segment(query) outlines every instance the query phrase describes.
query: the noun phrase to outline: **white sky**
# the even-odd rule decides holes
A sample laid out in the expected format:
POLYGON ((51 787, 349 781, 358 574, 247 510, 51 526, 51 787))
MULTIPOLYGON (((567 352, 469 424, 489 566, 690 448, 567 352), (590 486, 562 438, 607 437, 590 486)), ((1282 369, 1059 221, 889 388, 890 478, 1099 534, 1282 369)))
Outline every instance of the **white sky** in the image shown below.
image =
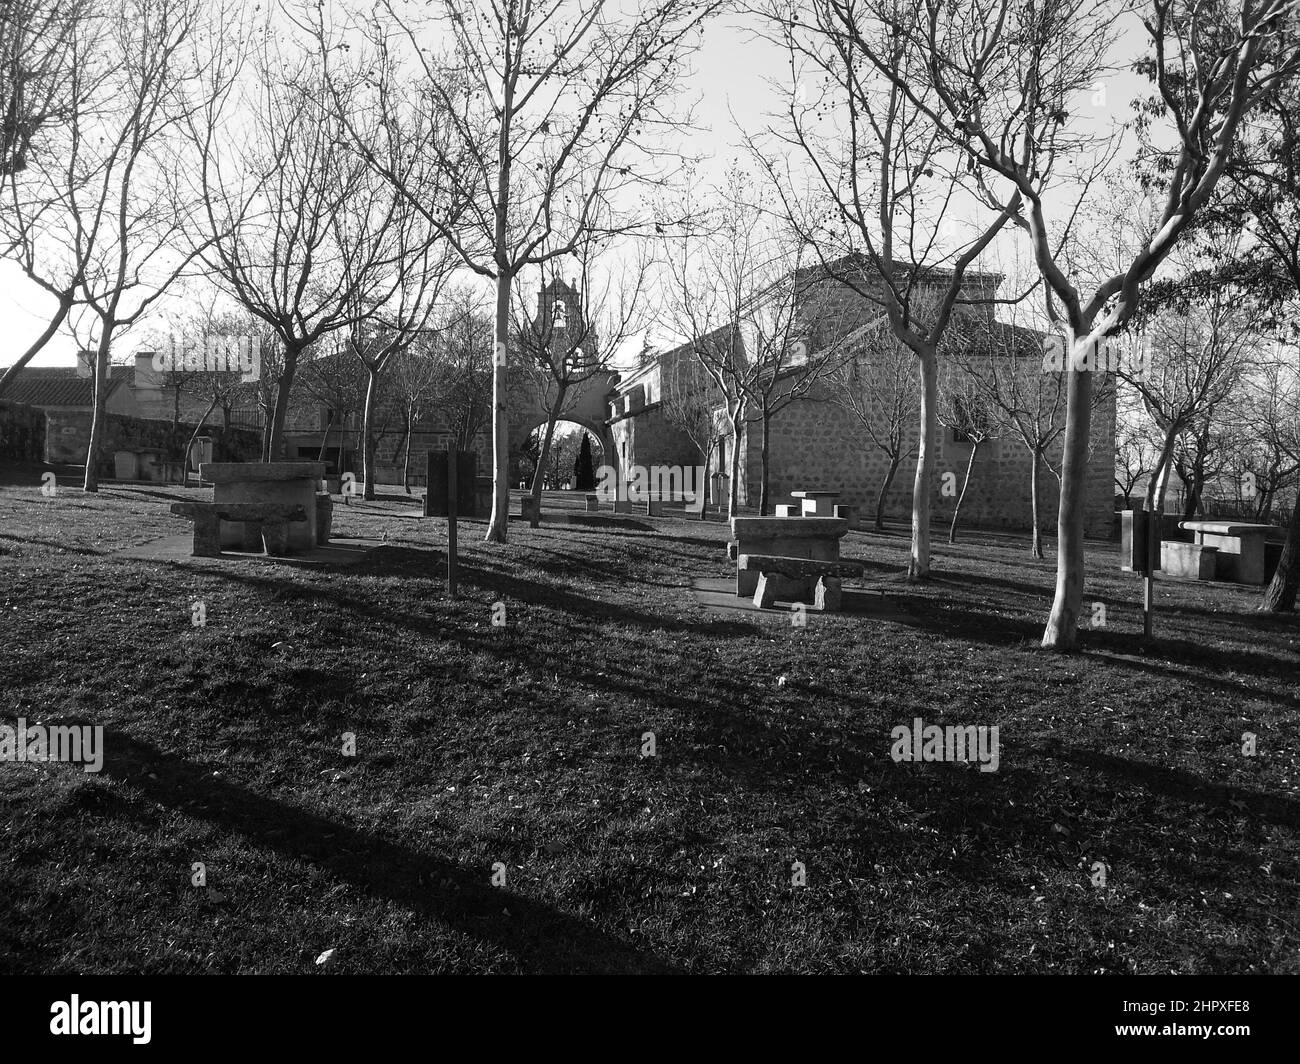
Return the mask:
MULTIPOLYGON (((705 131, 691 139, 690 150, 713 156, 703 171, 708 180, 720 176, 729 161, 742 155, 741 136, 736 124, 756 134, 768 124, 767 115, 779 106, 779 99, 763 79, 783 75, 783 52, 753 36, 741 16, 730 16, 709 26, 702 50, 695 56, 688 91, 696 100, 696 121, 705 131)), ((41 331, 53 311, 52 300, 24 278, 14 263, 0 260, 0 365, 10 364, 41 331)), ((1126 72, 1107 79, 1105 108, 1095 109, 1097 122, 1106 124, 1129 117, 1129 100, 1144 87, 1140 79, 1126 72)), ((48 345, 32 364, 73 366, 76 343, 66 331, 48 345)), ((119 362, 148 329, 147 322, 116 342, 114 359, 119 362)), ((1139 44, 1130 37, 1124 42, 1123 52, 1134 52, 1139 44)), ((1010 249, 1003 248, 996 257, 1002 262, 1010 260, 1010 249)))

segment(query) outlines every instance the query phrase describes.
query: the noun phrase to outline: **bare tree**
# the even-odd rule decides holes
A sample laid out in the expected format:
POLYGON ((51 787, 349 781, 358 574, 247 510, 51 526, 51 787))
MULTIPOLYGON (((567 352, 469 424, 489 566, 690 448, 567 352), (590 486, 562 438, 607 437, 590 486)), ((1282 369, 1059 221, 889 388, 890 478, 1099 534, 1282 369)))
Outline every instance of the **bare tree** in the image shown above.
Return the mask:
MULTIPOLYGON (((217 16, 195 0, 130 0, 108 11, 97 12, 84 37, 81 23, 69 30, 80 104, 63 126, 59 148, 31 156, 23 173, 25 189, 36 188, 17 226, 28 276, 58 295, 53 273, 72 282, 71 325, 92 346, 93 412, 83 487, 88 492, 98 491, 97 467, 105 417, 106 378, 113 339, 143 320, 168 288, 203 249, 184 240, 185 224, 194 206, 178 176, 188 167, 180 131, 210 85, 223 83, 230 75, 219 49, 210 51, 207 18, 217 16), (52 272, 38 279, 41 262, 52 272)), ((61 289, 61 312, 69 294, 61 289)))
MULTIPOLYGON (((683 432, 699 451, 703 465, 707 469, 719 438, 716 412, 722 404, 722 397, 701 361, 690 347, 675 349, 659 356, 661 408, 664 418, 683 432)), ((707 517, 709 484, 706 477, 704 505, 700 507, 700 519, 707 517)))
POLYGON ((1228 160, 1242 118, 1274 84, 1292 76, 1300 57, 1278 43, 1292 0, 1247 0, 1235 5, 1203 4, 1188 0, 1150 0, 1139 7, 1150 46, 1137 65, 1153 80, 1158 96, 1140 115, 1145 150, 1158 161, 1161 208, 1125 264, 1086 294, 1072 275, 1069 236, 1093 182, 1111 156, 1070 113, 1075 100, 1092 96, 1128 5, 1110 0, 1046 0, 1032 5, 1013 0, 977 0, 954 6, 939 0, 873 0, 871 16, 890 42, 905 41, 901 55, 864 38, 860 54, 923 114, 933 135, 963 152, 986 202, 999 218, 1008 213, 1026 234, 1048 294, 1048 313, 1068 337, 1067 415, 1058 524, 1058 572, 1056 594, 1043 638, 1044 647, 1066 651, 1076 647, 1083 585, 1084 492, 1090 436, 1093 378, 1089 363, 1099 340, 1118 332, 1136 311, 1142 289, 1210 198, 1228 160), (1069 175, 1078 195, 1052 195, 1065 169, 1090 147, 1096 162, 1069 175), (1055 233, 1047 220, 1063 205, 1055 233))
POLYGON ((762 144, 753 147, 781 192, 790 220, 819 257, 823 267, 862 297, 883 309, 892 332, 916 357, 920 383, 918 457, 913 487, 912 540, 908 577, 925 579, 930 569, 930 510, 935 461, 938 353, 955 312, 970 304, 994 299, 989 279, 972 268, 1020 206, 1014 197, 991 220, 963 233, 956 220, 961 211, 966 172, 958 146, 935 131, 929 117, 941 101, 936 91, 913 74, 926 63, 923 43, 915 33, 900 32, 893 18, 922 20, 910 0, 814 0, 809 12, 786 0, 772 0, 763 7, 771 37, 784 47, 789 69, 782 123, 770 136, 800 157, 812 174, 812 191, 805 195, 777 155, 762 144))
POLYGON ((474 291, 464 288, 452 294, 440 316, 436 343, 440 372, 435 384, 438 407, 443 410, 458 448, 464 451, 471 450, 481 430, 491 423, 493 387, 492 361, 493 353, 493 320, 474 291))
POLYGON ((327 413, 318 460, 324 460, 333 433, 337 430, 339 460, 336 468, 339 474, 346 472, 344 468, 348 423, 364 407, 368 391, 368 376, 363 365, 353 358, 346 340, 336 337, 334 343, 319 344, 305 351, 295 383, 298 395, 324 405, 327 413))
POLYGON ((100 83, 112 71, 112 63, 92 62, 103 28, 92 22, 88 0, 5 0, 0 6, 0 178, 5 186, 0 205, 0 244, 31 281, 55 300, 54 311, 38 336, 0 375, 0 397, 16 376, 58 333, 77 303, 85 262, 92 249, 74 240, 51 240, 48 230, 56 228, 65 203, 64 184, 74 180, 90 180, 94 175, 85 166, 53 180, 59 163, 75 165, 67 156, 77 143, 69 138, 71 120, 93 106, 100 83), (33 155, 39 161, 31 180, 24 174, 33 155))
MULTIPOLYGON (((515 322, 516 347, 526 365, 526 373, 538 390, 547 414, 530 491, 533 502, 529 526, 538 527, 544 470, 550 469, 550 455, 556 424, 582 395, 593 378, 608 371, 614 357, 628 340, 645 328, 646 281, 650 264, 643 245, 638 242, 617 272, 607 267, 614 254, 603 254, 594 238, 581 239, 573 258, 578 272, 570 287, 576 303, 570 315, 555 294, 565 260, 547 259, 536 272, 543 300, 551 300, 536 317, 524 314, 515 322), (602 259, 608 270, 602 279, 597 273, 602 259)), ((520 291, 518 304, 527 307, 526 296, 520 291)))
POLYGON ((0 5, 0 177, 25 169, 30 154, 56 148, 44 141, 44 134, 69 122, 86 104, 88 84, 77 67, 86 22, 93 16, 89 0, 4 0, 0 5))
POLYGON ((1189 452, 1201 455, 1190 463, 1198 467, 1198 485, 1204 483, 1210 435, 1216 413, 1238 389, 1253 352, 1254 333, 1231 292, 1220 289, 1206 294, 1183 313, 1171 309, 1157 315, 1142 330, 1148 354, 1138 372, 1128 369, 1121 370, 1121 378, 1139 395, 1145 412, 1160 432, 1158 456, 1146 492, 1146 509, 1162 513, 1170 473, 1174 466, 1179 444, 1191 435, 1194 444, 1189 452))
POLYGON ((342 330, 356 329, 377 316, 401 286, 401 258, 394 237, 399 200, 354 147, 343 113, 350 106, 348 92, 325 80, 304 35, 279 44, 281 34, 255 24, 248 29, 261 46, 254 56, 246 106, 229 91, 216 91, 189 127, 200 156, 198 179, 204 205, 203 237, 211 244, 204 261, 232 296, 276 333, 279 362, 274 401, 268 426, 265 460, 274 460, 282 450, 284 428, 298 363, 304 352, 342 330))
POLYGON ((981 448, 1007 431, 1008 426, 1004 411, 989 401, 977 373, 959 362, 949 361, 941 368, 938 392, 937 421, 953 434, 954 442, 970 448, 959 494, 956 500, 949 529, 948 543, 956 543, 960 515, 981 448))
POLYGON ((875 531, 884 531, 883 517, 888 494, 900 465, 917 453, 916 428, 919 416, 920 394, 915 354, 898 341, 885 322, 878 319, 860 327, 856 334, 846 339, 846 360, 831 377, 832 399, 856 419, 858 429, 875 449, 885 455, 886 469, 878 487, 873 525, 875 531))
MULTIPOLYGON (((384 128, 409 136, 427 125, 420 113, 431 105, 454 117, 455 138, 435 150, 431 160, 459 180, 473 202, 463 225, 444 229, 467 267, 495 284, 493 399, 494 504, 486 539, 504 543, 508 520, 510 299, 513 281, 521 271, 570 256, 592 236, 644 230, 637 189, 662 182, 673 157, 666 147, 684 120, 669 109, 676 95, 684 58, 696 47, 701 27, 719 5, 717 0, 660 0, 614 11, 602 0, 439 0, 428 15, 416 15, 392 0, 383 0, 363 28, 384 60, 375 72, 376 93, 385 113, 384 128), (438 37, 449 42, 446 54, 436 54, 425 42, 438 37), (410 71, 419 76, 415 91, 404 91, 410 71)), ((380 170, 419 205, 419 194, 381 165, 380 170)))
POLYGON ((1241 505, 1258 520, 1268 520, 1279 496, 1300 471, 1300 364, 1293 348, 1275 339, 1267 350, 1259 352, 1243 381, 1241 401, 1221 420, 1231 427, 1228 442, 1230 453, 1228 462, 1238 474, 1234 479, 1241 505))
POLYGON ((403 419, 403 436, 396 453, 403 456, 403 485, 405 493, 410 494, 411 470, 411 443, 417 423, 429 415, 440 399, 439 385, 446 380, 445 345, 439 342, 435 331, 431 330, 416 337, 413 342, 397 353, 392 362, 390 377, 390 391, 395 401, 401 404, 403 419))

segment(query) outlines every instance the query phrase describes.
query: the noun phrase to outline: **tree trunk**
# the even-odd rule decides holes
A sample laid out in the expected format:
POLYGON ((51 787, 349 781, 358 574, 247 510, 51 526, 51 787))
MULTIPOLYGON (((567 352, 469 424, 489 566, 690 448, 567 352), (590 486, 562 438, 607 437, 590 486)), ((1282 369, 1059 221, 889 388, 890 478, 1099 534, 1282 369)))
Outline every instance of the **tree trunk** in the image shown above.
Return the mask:
POLYGON ((559 413, 563 406, 563 402, 567 386, 560 385, 555 403, 548 412, 548 417, 530 487, 533 510, 530 519, 530 528, 539 528, 540 516, 540 503, 545 473, 548 463, 559 413))
POLYGON ((1297 497, 1278 566, 1264 596, 1259 610, 1275 613, 1295 611, 1298 590, 1300 586, 1300 497, 1297 497))
POLYGON ((703 485, 696 485, 697 491, 702 491, 704 496, 700 511, 699 518, 702 522, 707 519, 709 506, 711 502, 710 479, 708 472, 713 446, 713 441, 709 441, 707 447, 704 451, 702 471, 703 485))
POLYGON ((1031 471, 1030 475, 1031 487, 1031 516, 1032 526, 1031 553, 1033 557, 1040 559, 1044 557, 1040 520, 1039 505, 1039 497, 1041 452, 1036 448, 1031 448, 1031 471))
POLYGON ((278 382, 271 423, 271 430, 268 442, 266 461, 270 462, 278 460, 283 447, 284 429, 291 392, 294 381, 299 350, 285 347, 282 373, 278 382))
POLYGON ((260 403, 259 406, 263 419, 260 462, 266 463, 270 461, 270 447, 273 417, 273 403, 260 403))
POLYGON ((507 368, 510 288, 510 275, 499 267, 496 285, 496 301, 494 327, 493 381, 493 499, 492 512, 484 542, 506 543, 510 494, 509 469, 508 385, 507 368))
POLYGON ((404 453, 403 468, 403 484, 405 493, 410 495, 410 472, 411 440, 413 433, 414 407, 407 405, 404 437, 399 449, 404 453))
POLYGON ((1042 641, 1043 648, 1066 652, 1076 650, 1084 579, 1084 506, 1093 386, 1093 372, 1076 368, 1073 353, 1067 371, 1067 410, 1063 449, 1058 520, 1057 579, 1054 600, 1042 641))
POLYGON ((363 412, 362 441, 364 489, 364 498, 372 501, 375 497, 375 445, 372 435, 372 421, 375 401, 378 389, 379 373, 377 366, 368 362, 366 365, 368 376, 363 412))
POLYGON ((205 412, 199 420, 187 443, 183 457, 182 470, 184 482, 188 486, 188 477, 189 461, 194 443, 211 413, 215 408, 218 401, 214 398, 205 412))
POLYGON ((37 338, 15 362, 0 373, 0 397, 3 397, 5 391, 17 375, 46 345, 59 330, 70 313, 73 301, 69 296, 60 299, 56 314, 37 338))
POLYGON ((730 475, 728 506, 728 520, 737 516, 739 488, 740 455, 740 436, 743 429, 743 407, 738 406, 736 413, 731 419, 732 437, 732 447, 729 464, 731 470, 730 475))
POLYGON ((770 414, 765 405, 761 411, 761 435, 760 458, 761 480, 759 510, 760 516, 767 516, 769 512, 769 464, 770 442, 770 414))
POLYGON ((97 468, 106 416, 107 370, 112 330, 112 326, 105 323, 96 352, 93 379, 93 404, 91 430, 88 444, 83 486, 85 492, 98 492, 97 468))
POLYGON ((318 454, 317 461, 324 461, 328 448, 330 434, 334 425, 336 413, 334 408, 331 404, 328 415, 326 427, 323 434, 321 447, 318 454))
POLYGON ((961 509, 969 484, 973 467, 982 441, 973 441, 972 447, 965 472, 962 488, 955 505, 949 532, 949 543, 956 543, 956 532, 961 509))
POLYGON ((1162 510, 1167 483, 1167 472, 1171 465, 1173 451, 1177 440, 1177 431, 1172 427, 1167 432, 1160 456, 1149 480, 1146 495, 1146 509, 1151 512, 1158 508, 1162 510))
POLYGON ((934 438, 937 412, 937 348, 931 346, 918 356, 922 385, 920 400, 919 438, 917 462, 913 490, 912 525, 912 543, 907 575, 909 579, 926 579, 930 569, 930 534, 931 488, 935 464, 934 438))
POLYGON ((874 530, 878 532, 883 532, 883 514, 889 490, 901 462, 901 451, 890 456, 890 460, 886 475, 879 489, 875 511, 874 530))

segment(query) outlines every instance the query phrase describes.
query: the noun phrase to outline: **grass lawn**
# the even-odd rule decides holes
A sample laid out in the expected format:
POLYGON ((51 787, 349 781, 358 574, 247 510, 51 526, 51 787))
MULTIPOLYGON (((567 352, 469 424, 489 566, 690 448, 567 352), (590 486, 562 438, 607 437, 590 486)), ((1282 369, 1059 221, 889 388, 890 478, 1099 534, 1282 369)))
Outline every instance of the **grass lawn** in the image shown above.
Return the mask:
POLYGON ((1106 604, 1106 627, 1086 632, 1084 654, 1056 657, 1037 648, 1054 581, 1054 558, 1036 562, 1016 538, 971 532, 953 547, 936 538, 933 580, 908 586, 904 535, 850 534, 843 554, 870 562, 870 584, 889 588, 897 615, 810 615, 804 629, 779 614, 723 614, 696 605, 690 578, 727 576, 724 525, 671 519, 537 528, 512 522, 508 547, 483 545, 481 521, 462 524, 461 599, 444 597, 444 521, 411 519, 405 497, 335 508, 335 532, 382 542, 351 568, 236 559, 168 563, 111 557, 117 549, 190 528, 166 510, 184 489, 111 486, 89 497, 65 481, 50 499, 20 470, 0 484, 0 719, 103 725, 107 758, 99 775, 61 764, 0 763, 0 971, 8 973, 570 971, 811 972, 1300 972, 1300 622, 1254 614, 1258 591, 1222 585, 1159 583, 1158 643, 1142 649, 1139 581, 1119 572, 1113 543, 1092 548, 1085 601, 1106 604), (1000 769, 891 761, 891 729, 914 719, 999 726, 1000 769), (1258 735, 1258 755, 1242 755, 1242 733, 1258 735), (342 756, 343 733, 355 733, 357 757, 342 756), (207 625, 191 624, 191 603, 203 601, 207 625), (190 884, 196 862, 206 866, 207 888, 190 884), (654 732, 656 756, 641 757, 644 732, 654 732), (492 626, 493 603, 505 603, 506 626, 492 626), (806 869, 806 886, 791 885, 795 861, 806 869))

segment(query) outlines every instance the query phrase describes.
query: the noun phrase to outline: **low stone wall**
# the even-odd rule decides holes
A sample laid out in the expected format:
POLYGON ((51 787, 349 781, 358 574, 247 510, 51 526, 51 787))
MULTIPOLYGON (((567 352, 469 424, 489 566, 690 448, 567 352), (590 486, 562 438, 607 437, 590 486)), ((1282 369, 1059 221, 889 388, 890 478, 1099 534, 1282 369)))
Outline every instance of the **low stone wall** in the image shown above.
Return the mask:
POLYGON ((23 404, 0 401, 0 460, 23 462, 40 462, 44 460, 46 431, 45 416, 41 409, 23 404))
MULTIPOLYGON (((114 453, 120 450, 157 449, 168 459, 181 460, 195 425, 107 414, 103 428, 98 474, 103 477, 112 477, 114 473, 114 453)), ((45 461, 52 464, 84 464, 89 446, 91 415, 89 411, 49 412, 45 415, 45 461)), ((261 433, 244 429, 224 429, 219 425, 205 425, 202 435, 213 438, 213 461, 255 462, 261 458, 261 433)))

